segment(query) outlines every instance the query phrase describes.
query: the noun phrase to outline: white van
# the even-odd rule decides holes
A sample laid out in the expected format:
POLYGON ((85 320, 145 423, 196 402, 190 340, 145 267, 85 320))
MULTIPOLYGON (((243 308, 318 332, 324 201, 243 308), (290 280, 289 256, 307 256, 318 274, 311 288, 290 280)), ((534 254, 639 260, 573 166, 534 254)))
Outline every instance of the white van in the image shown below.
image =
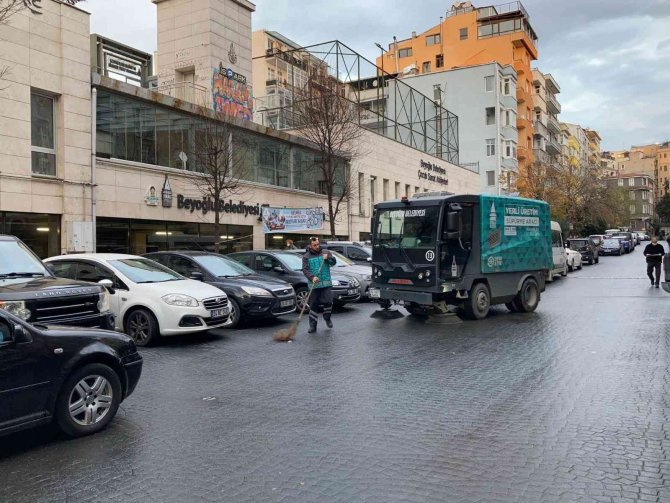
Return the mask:
POLYGON ((549 272, 546 281, 549 282, 553 281, 555 275, 567 276, 568 270, 567 257, 562 236, 562 231, 559 223, 552 220, 551 224, 552 242, 553 270, 549 272))

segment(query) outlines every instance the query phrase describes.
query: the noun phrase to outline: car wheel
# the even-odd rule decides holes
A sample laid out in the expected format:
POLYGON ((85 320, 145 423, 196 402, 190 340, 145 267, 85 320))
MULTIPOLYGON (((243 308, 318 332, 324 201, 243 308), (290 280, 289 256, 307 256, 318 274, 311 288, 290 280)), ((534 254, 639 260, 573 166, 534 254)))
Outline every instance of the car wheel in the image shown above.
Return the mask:
POLYGON ((127 317, 124 329, 125 333, 131 337, 137 346, 144 347, 156 341, 160 336, 158 323, 152 313, 145 309, 135 309, 127 317))
POLYGON ((571 272, 574 270, 574 258, 573 260, 568 266, 568 271, 571 272))
POLYGON ((476 283, 473 287, 470 292, 469 298, 465 301, 464 306, 465 313, 467 318, 475 320, 479 320, 484 318, 488 315, 490 308, 490 301, 491 301, 489 288, 483 283, 476 283))
POLYGON ((77 437, 95 433, 105 428, 115 415, 121 402, 122 394, 120 379, 114 370, 106 365, 96 363, 84 366, 72 373, 62 386, 56 404, 55 416, 57 424, 66 435, 73 437, 77 437))
POLYGON ((535 311, 540 301, 540 290, 536 280, 532 278, 527 278, 522 285, 521 289, 518 293, 513 302, 519 312, 528 313, 535 311))
POLYGON ((564 265, 564 269, 561 273, 561 276, 564 277, 566 277, 568 273, 568 267, 567 262, 565 266, 564 265))
POLYGON ((241 310, 239 305, 236 300, 229 296, 229 308, 230 310, 229 323, 224 326, 224 328, 236 328, 241 322, 241 310))
POLYGON ((308 289, 305 287, 301 287, 296 290, 296 305, 297 311, 302 311, 304 305, 304 312, 308 314, 310 310, 308 305, 305 305, 306 300, 308 295, 308 289))
POLYGON ((578 266, 577 265, 577 270, 582 270, 583 265, 580 259, 580 262, 578 266))

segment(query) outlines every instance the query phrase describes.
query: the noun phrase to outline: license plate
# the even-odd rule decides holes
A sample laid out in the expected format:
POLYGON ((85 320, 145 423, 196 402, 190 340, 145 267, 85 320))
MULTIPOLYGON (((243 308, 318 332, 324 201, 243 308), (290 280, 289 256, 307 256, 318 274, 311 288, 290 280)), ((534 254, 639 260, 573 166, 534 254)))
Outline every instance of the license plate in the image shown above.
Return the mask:
POLYGON ((359 293, 359 290, 357 289, 349 289, 348 291, 348 295, 355 295, 359 293))
POLYGON ((230 313, 229 312, 227 308, 223 308, 221 309, 212 310, 211 313, 211 318, 221 318, 226 316, 230 313))
POLYGON ((294 301, 293 299, 289 299, 289 300, 280 301, 280 307, 287 307, 292 306, 294 305, 294 301))
POLYGON ((380 298, 380 290, 375 288, 370 288, 369 290, 369 294, 370 298, 380 298))

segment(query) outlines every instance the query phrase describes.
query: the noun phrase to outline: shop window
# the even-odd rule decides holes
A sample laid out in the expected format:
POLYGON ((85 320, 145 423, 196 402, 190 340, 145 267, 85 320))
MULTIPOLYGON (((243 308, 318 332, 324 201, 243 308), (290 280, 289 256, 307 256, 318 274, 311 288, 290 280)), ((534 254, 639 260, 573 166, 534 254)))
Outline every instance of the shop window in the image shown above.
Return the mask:
POLYGON ((17 236, 34 252, 41 258, 45 258, 60 254, 61 250, 60 243, 60 215, 55 215, 31 213, 5 212, 7 213, 0 213, 0 233, 17 236))
POLYGON ((50 96, 33 92, 31 95, 31 143, 32 173, 37 175, 56 176, 55 126, 55 99, 50 96))

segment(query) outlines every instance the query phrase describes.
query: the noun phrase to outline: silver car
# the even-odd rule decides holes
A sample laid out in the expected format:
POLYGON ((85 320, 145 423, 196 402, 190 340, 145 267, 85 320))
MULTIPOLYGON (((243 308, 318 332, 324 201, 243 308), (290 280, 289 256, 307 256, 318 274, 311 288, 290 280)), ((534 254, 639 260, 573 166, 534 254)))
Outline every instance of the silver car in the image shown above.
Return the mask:
POLYGON ((354 277, 359 281, 361 290, 361 298, 369 298, 369 289, 372 277, 372 266, 371 265, 358 264, 347 258, 341 254, 333 250, 329 250, 336 259, 336 265, 334 266, 334 270, 354 277))

